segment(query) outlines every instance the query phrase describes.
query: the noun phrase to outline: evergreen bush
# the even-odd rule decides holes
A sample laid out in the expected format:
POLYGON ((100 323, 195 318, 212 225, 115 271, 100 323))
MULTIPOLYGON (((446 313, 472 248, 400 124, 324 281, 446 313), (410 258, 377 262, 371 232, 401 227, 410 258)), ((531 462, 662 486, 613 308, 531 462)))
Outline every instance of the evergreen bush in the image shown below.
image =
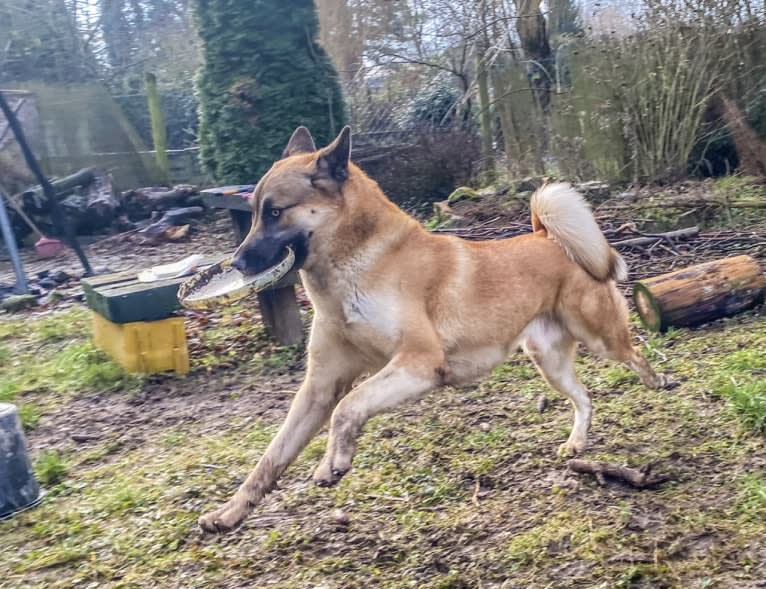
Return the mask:
POLYGON ((199 139, 203 164, 219 182, 235 184, 256 182, 280 155, 293 130, 300 125, 308 126, 319 145, 326 145, 345 124, 344 106, 337 75, 327 55, 317 42, 318 23, 313 0, 194 0, 196 21, 202 44, 203 64, 197 82, 200 116, 199 139))

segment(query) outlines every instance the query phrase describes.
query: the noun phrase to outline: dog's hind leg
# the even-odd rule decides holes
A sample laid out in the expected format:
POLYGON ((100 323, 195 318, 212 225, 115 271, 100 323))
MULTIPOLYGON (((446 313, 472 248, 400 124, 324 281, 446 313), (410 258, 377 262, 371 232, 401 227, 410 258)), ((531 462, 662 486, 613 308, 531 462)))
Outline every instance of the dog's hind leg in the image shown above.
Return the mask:
POLYGON ((368 419, 406 402, 415 400, 444 382, 444 355, 440 350, 430 354, 422 350, 416 354, 397 354, 383 369, 355 388, 341 401, 333 413, 326 454, 314 474, 314 482, 321 486, 331 486, 338 482, 350 468, 356 449, 356 440, 362 428, 368 419))
POLYGON ((354 380, 363 368, 352 348, 315 329, 309 347, 309 358, 305 380, 294 398, 287 416, 283 424, 254 469, 232 498, 220 508, 199 518, 199 524, 204 530, 212 532, 225 532, 237 527, 267 493, 274 487, 278 478, 325 423, 339 400, 350 388, 354 380))
POLYGON ((579 339, 593 352, 602 357, 624 363, 638 375, 643 384, 649 388, 656 389, 665 387, 668 383, 668 379, 662 374, 657 374, 637 347, 632 345, 627 318, 615 317, 614 322, 605 329, 600 331, 583 329, 584 322, 571 326, 579 339))
POLYGON ((592 414, 591 398, 588 391, 576 376, 574 362, 576 342, 563 326, 553 319, 539 318, 531 322, 522 333, 524 351, 532 360, 545 380, 554 388, 568 397, 574 408, 574 425, 568 440, 560 448, 560 453, 570 455, 582 452, 587 447, 587 436, 592 414))
POLYGON ((629 334, 626 334, 621 343, 615 346, 608 347, 604 355, 608 358, 623 362, 638 375, 643 384, 647 387, 653 389, 660 389, 668 386, 668 380, 664 374, 657 374, 637 347, 632 346, 629 334))
POLYGON ((638 349, 632 345, 628 319, 628 311, 626 302, 613 283, 600 286, 583 298, 572 298, 565 303, 562 318, 569 332, 592 352, 600 356, 625 363, 630 368, 636 372, 645 386, 656 389, 666 386, 668 381, 664 375, 656 373, 638 349))

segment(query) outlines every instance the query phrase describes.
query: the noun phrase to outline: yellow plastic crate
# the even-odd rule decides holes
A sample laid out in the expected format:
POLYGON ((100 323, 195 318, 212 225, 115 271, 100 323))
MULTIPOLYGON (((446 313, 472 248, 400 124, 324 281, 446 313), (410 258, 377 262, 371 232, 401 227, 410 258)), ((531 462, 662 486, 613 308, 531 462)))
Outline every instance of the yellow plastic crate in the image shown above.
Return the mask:
POLYGON ((189 370, 189 359, 183 317, 174 317, 148 322, 114 323, 93 311, 93 331, 95 345, 102 350, 129 372, 152 373, 173 370, 178 374, 186 374, 189 370))

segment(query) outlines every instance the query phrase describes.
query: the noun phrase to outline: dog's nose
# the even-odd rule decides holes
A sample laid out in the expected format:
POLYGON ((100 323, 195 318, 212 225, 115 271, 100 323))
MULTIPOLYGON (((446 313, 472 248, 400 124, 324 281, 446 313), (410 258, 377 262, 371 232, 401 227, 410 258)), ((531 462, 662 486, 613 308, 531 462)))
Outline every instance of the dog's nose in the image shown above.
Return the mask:
POLYGON ((238 270, 242 273, 246 273, 245 272, 247 265, 245 260, 245 256, 241 255, 235 257, 232 262, 232 267, 238 270))

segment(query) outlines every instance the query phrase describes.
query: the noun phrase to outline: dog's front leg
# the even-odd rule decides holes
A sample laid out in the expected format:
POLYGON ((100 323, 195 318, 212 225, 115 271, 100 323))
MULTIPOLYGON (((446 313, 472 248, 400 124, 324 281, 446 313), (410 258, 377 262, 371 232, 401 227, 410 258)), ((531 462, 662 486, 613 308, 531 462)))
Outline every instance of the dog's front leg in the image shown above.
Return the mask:
POLYGON ((443 354, 439 351, 433 353, 399 354, 386 365, 382 370, 355 388, 341 401, 333 412, 326 454, 314 474, 314 482, 321 486, 331 486, 338 482, 350 468, 356 448, 356 439, 367 420, 373 416, 391 409, 403 403, 415 400, 443 383, 445 375, 443 354))
POLYGON ((315 333, 309 346, 309 357, 306 377, 292 403, 285 421, 252 472, 231 499, 220 508, 199 518, 199 524, 205 531, 224 533, 238 526, 267 493, 274 487, 278 478, 324 424, 340 398, 347 393, 362 368, 356 362, 352 351, 329 339, 315 333))

